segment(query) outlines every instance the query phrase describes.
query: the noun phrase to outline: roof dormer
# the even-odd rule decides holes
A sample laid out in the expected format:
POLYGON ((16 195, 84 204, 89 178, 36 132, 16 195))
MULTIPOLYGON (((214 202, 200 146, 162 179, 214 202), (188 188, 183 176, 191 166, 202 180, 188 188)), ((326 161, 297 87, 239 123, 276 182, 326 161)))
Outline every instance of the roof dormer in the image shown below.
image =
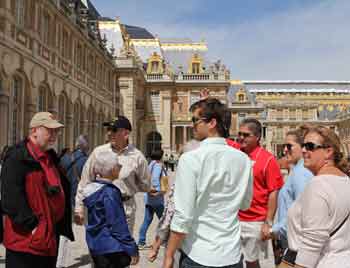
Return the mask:
POLYGON ((153 53, 149 59, 148 58, 147 67, 147 74, 156 74, 163 73, 163 61, 160 55, 157 54, 157 52, 153 52, 153 53))

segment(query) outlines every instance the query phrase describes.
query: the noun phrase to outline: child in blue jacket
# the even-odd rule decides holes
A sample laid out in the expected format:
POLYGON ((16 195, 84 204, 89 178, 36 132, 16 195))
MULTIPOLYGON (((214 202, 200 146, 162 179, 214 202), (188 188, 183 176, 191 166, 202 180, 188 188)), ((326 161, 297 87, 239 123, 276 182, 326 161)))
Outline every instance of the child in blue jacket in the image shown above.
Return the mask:
POLYGON ((96 268, 121 268, 137 264, 139 258, 137 246, 129 231, 122 202, 120 190, 113 184, 113 180, 118 179, 119 173, 121 166, 118 162, 117 155, 112 152, 108 153, 104 152, 96 157, 93 168, 96 180, 88 185, 84 188, 84 197, 83 201, 88 210, 88 223, 86 227, 86 238, 89 250, 96 268))

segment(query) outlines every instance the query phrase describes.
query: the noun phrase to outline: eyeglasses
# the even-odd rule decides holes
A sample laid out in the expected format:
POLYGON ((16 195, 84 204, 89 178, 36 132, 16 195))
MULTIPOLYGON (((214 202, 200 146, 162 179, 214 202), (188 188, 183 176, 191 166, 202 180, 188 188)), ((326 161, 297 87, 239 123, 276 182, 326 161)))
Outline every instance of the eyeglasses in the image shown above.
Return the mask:
POLYGON ((286 144, 281 145, 284 147, 282 148, 287 148, 288 151, 292 151, 291 150, 293 146, 294 145, 288 143, 286 144))
POLYGON ((318 149, 323 149, 331 147, 327 145, 320 145, 310 142, 306 142, 301 145, 303 149, 304 148, 308 151, 314 151, 318 149))
POLYGON ((200 118, 193 116, 192 116, 191 120, 194 125, 198 124, 199 121, 207 120, 207 118, 205 117, 198 117, 200 118))
POLYGON ((238 132, 238 137, 241 137, 246 138, 252 136, 253 136, 253 134, 244 132, 238 132))

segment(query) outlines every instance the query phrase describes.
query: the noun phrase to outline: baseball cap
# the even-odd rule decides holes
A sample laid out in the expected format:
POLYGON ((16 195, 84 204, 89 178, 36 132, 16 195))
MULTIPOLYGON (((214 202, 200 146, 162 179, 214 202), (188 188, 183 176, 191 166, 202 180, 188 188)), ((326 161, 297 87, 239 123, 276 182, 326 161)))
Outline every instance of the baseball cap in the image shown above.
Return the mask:
POLYGON ((52 129, 65 127, 64 126, 64 125, 58 122, 53 114, 52 114, 48 112, 37 112, 33 117, 30 122, 30 128, 33 128, 43 126, 47 128, 52 128, 52 129))
POLYGON ((124 116, 118 116, 113 120, 109 122, 104 122, 103 125, 105 127, 117 129, 120 128, 128 129, 126 130, 132 131, 132 127, 130 121, 124 116))

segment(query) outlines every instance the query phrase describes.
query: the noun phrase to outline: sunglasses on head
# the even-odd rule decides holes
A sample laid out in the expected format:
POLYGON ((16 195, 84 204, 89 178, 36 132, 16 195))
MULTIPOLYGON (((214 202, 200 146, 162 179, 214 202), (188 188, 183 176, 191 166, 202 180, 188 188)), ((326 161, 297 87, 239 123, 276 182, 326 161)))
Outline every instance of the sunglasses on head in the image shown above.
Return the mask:
POLYGON ((198 117, 192 116, 191 120, 193 124, 197 124, 199 121, 203 121, 208 119, 205 117, 198 117))
POLYGON ((305 150, 310 151, 314 151, 318 149, 322 149, 329 148, 329 146, 327 145, 321 145, 310 142, 307 142, 302 144, 302 148, 305 148, 305 150))
POLYGON ((294 145, 288 143, 286 144, 281 145, 284 147, 282 148, 287 148, 288 151, 292 151, 291 150, 293 146, 294 145))
POLYGON ((238 137, 241 137, 246 138, 252 136, 253 136, 253 134, 244 132, 238 132, 238 137))

